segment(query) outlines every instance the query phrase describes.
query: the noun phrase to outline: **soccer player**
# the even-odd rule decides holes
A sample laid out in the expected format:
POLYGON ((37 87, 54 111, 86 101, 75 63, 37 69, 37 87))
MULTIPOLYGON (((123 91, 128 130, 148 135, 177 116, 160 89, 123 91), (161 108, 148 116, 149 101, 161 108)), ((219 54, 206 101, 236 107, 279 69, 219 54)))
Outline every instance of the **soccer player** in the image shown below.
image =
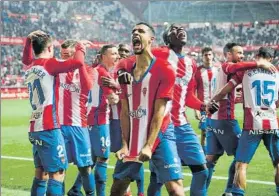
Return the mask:
POLYGON ((126 58, 130 56, 131 55, 130 48, 127 44, 119 44, 118 49, 118 51, 120 58, 126 58))
MULTIPOLYGON (((279 194, 279 161, 279 139, 277 135, 279 131, 276 112, 276 101, 278 101, 279 87, 279 71, 274 67, 268 71, 261 68, 257 68, 238 73, 213 99, 217 101, 221 100, 227 93, 232 92, 234 88, 238 83, 242 82, 244 98, 244 102, 243 106, 244 112, 243 128, 236 153, 236 169, 232 191, 232 195, 237 196, 242 196, 246 193, 244 191, 246 187, 246 172, 248 165, 262 139, 268 151, 275 169, 275 181, 277 194, 279 194)), ((274 57, 275 51, 271 48, 261 47, 257 55, 257 59, 260 61, 266 61, 271 62, 274 57)))
MULTIPOLYGON (((219 103, 219 110, 214 114, 208 117, 207 121, 208 125, 206 136, 207 149, 206 150, 207 153, 206 158, 207 162, 207 166, 209 170, 209 174, 207 182, 207 187, 209 186, 215 166, 219 158, 223 155, 224 151, 230 156, 235 156, 237 146, 241 131, 237 121, 234 117, 234 105, 235 103, 234 92, 231 92, 224 97, 219 103)), ((224 48, 224 55, 228 61, 222 64, 222 66, 214 76, 212 80, 213 91, 213 95, 217 93, 221 88, 223 88, 233 75, 235 73, 238 71, 262 67, 269 70, 272 65, 266 61, 262 61, 242 62, 243 57, 244 59, 243 48, 239 44, 233 43, 228 43, 224 48)), ((223 195, 230 195, 231 190, 235 171, 235 160, 233 160, 229 168, 228 180, 225 192, 223 195)))
POLYGON ((108 160, 110 152, 110 136, 109 117, 110 111, 109 104, 113 105, 118 103, 119 98, 115 91, 112 89, 103 85, 102 86, 101 77, 108 77, 113 78, 112 72, 115 65, 118 63, 119 59, 118 50, 116 46, 112 45, 106 45, 101 48, 100 53, 100 64, 95 68, 97 72, 96 84, 92 88, 89 93, 88 108, 88 120, 89 132, 92 148, 92 157, 95 162, 95 178, 97 194, 101 196, 105 195, 105 187, 107 176, 107 168, 108 160))
MULTIPOLYGON (((58 115, 60 120, 61 130, 64 138, 67 155, 69 163, 74 163, 78 168, 80 172, 80 177, 83 183, 85 192, 89 195, 94 193, 94 179, 91 170, 91 165, 93 164, 90 151, 91 150, 91 146, 87 129, 87 124, 86 105, 88 96, 88 92, 92 85, 85 65, 80 68, 66 73, 60 73, 57 77, 59 88, 58 94, 59 98, 58 109, 58 115)), ((60 54, 63 61, 74 57, 76 40, 67 40, 61 45, 61 49, 60 54)), ((76 195, 79 189, 74 186, 68 193, 68 195, 76 195)), ((33 56, 29 49, 24 54, 24 58, 32 59, 33 56)), ((91 43, 85 40, 84 39, 83 44, 89 44, 91 43)), ((85 62, 83 58, 81 62, 85 62)))
MULTIPOLYGON (((206 181, 208 174, 206 166, 205 156, 196 134, 186 118, 185 107, 187 106, 200 111, 205 111, 205 104, 200 101, 195 95, 195 82, 194 77, 197 67, 195 61, 184 54, 183 48, 187 41, 187 35, 185 30, 181 25, 173 24, 168 26, 163 34, 164 43, 168 46, 162 48, 154 49, 153 52, 156 57, 166 59, 176 71, 176 79, 174 87, 174 95, 171 112, 172 116, 172 120, 175 128, 176 142, 179 156, 183 163, 189 166, 193 175, 190 191, 190 195, 197 195, 202 196, 206 195, 206 181)), ((149 195, 160 195, 161 184, 156 182, 156 175, 152 171, 150 179, 151 183, 148 189, 149 195)))
MULTIPOLYGON (((213 53, 212 48, 208 47, 206 47, 201 50, 203 64, 197 68, 197 71, 195 75, 197 97, 203 102, 206 104, 211 100, 212 96, 212 79, 214 74, 216 74, 217 70, 219 67, 218 65, 214 65, 213 62, 213 53)), ((199 130, 200 128, 202 132, 201 137, 201 144, 204 151, 205 152, 206 152, 205 147, 206 125, 206 113, 195 110, 195 115, 196 119, 200 121, 199 126, 199 130)))
POLYGON ((68 165, 67 154, 66 156, 64 139, 60 130, 60 126, 58 112, 58 108, 59 98, 58 94, 59 84, 56 76, 60 73, 64 73, 77 68, 84 66, 82 61, 84 57, 84 52, 85 50, 81 44, 77 44, 74 58, 78 60, 71 59, 61 62, 52 57, 54 53, 52 40, 49 35, 41 31, 35 31, 28 35, 25 47, 24 52, 29 51, 33 49, 36 58, 32 60, 24 55, 22 60, 25 64, 29 65, 25 73, 25 80, 28 86, 30 103, 32 109, 32 113, 30 121, 30 126, 29 139, 33 146, 33 153, 35 168, 35 177, 32 184, 31 193, 32 196, 43 195, 47 194, 53 196, 63 196, 63 189, 64 173, 68 165))
POLYGON ((151 47, 155 33, 153 27, 146 23, 139 23, 132 29, 132 37, 133 49, 136 56, 134 60, 130 60, 125 70, 133 75, 133 82, 130 84, 122 85, 121 103, 122 103, 120 119, 122 132, 122 148, 116 154, 118 159, 113 176, 114 180, 111 189, 111 195, 116 196, 123 195, 131 181, 139 179, 139 171, 142 166, 142 162, 149 160, 155 167, 157 175, 161 182, 165 184, 170 195, 184 195, 182 183, 181 164, 177 153, 173 128, 170 117, 169 107, 167 107, 167 103, 172 99, 173 87, 175 80, 175 75, 169 64, 165 61, 154 57, 151 51, 151 47))
MULTIPOLYGON (((120 120, 121 102, 120 102, 116 105, 111 105, 111 113, 110 118, 111 116, 110 123, 110 137, 114 139, 111 140, 111 152, 117 153, 116 152, 121 149, 122 141, 122 133, 120 125, 120 120)), ((114 74, 115 78, 114 79, 105 77, 102 78, 103 85, 106 86, 120 90, 120 87, 117 81, 117 74, 114 70, 114 74)), ((139 177, 140 175, 140 179, 136 180, 137 185, 138 189, 138 196, 143 196, 144 194, 144 169, 143 165, 141 166, 139 177)), ((124 59, 130 56, 130 47, 126 44, 119 44, 118 49, 120 59, 124 59)), ((130 186, 129 186, 126 193, 125 192, 125 196, 127 196, 131 195, 130 186)), ((115 67, 115 70, 119 68, 115 67)))

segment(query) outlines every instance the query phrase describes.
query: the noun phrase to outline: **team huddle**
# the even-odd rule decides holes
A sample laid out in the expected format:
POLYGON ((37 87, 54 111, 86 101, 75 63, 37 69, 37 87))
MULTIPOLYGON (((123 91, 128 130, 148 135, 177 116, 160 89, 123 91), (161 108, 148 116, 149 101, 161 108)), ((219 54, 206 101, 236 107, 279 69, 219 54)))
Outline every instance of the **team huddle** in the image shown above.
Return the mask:
POLYGON ((133 56, 128 45, 104 45, 98 53, 92 66, 85 65, 86 48, 92 44, 90 41, 65 40, 61 45, 60 53, 61 59, 54 58, 53 41, 49 34, 39 30, 29 34, 24 48, 22 61, 26 66, 25 80, 28 87, 30 103, 32 110, 30 124, 29 139, 33 146, 35 174, 31 190, 31 196, 59 196, 65 194, 64 178, 69 163, 74 163, 79 171, 74 184, 66 194, 70 196, 80 196, 82 187, 86 195, 106 195, 107 170, 110 153, 113 152, 117 158, 113 176, 113 184, 110 188, 110 195, 115 196, 131 195, 129 184, 136 180, 138 196, 144 196, 144 172, 143 163, 149 160, 150 177, 147 190, 147 196, 160 196, 163 184, 170 196, 184 196, 182 166, 188 166, 192 173, 190 196, 206 196, 218 160, 225 152, 234 159, 228 169, 228 179, 223 196, 245 196, 246 180, 246 169, 262 139, 274 166, 276 191, 279 196, 279 123, 276 109, 279 105, 279 70, 271 63, 275 55, 275 50, 268 47, 260 47, 254 61, 244 62, 244 50, 238 43, 227 43, 223 50, 226 61, 218 64, 213 62, 213 51, 209 46, 201 50, 203 65, 197 66, 195 60, 186 55, 184 50, 187 40, 187 34, 182 26, 174 24, 167 26, 163 34, 165 46, 153 49, 152 44, 155 40, 153 26, 143 22, 134 25, 131 36, 133 56), (193 108, 202 133, 201 142, 187 119, 185 111, 186 107, 193 108), (242 131, 234 115, 234 104, 239 97, 243 97, 244 118, 242 131), (243 86, 241 92, 237 89, 240 84, 243 86))

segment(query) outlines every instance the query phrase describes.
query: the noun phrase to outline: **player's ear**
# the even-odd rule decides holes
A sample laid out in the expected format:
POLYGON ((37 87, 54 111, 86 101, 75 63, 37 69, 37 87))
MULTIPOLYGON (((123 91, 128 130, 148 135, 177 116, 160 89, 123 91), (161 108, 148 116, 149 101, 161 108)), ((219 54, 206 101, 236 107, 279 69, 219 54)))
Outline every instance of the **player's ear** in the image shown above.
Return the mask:
POLYGON ((150 43, 153 44, 155 40, 155 37, 153 35, 150 40, 150 43))

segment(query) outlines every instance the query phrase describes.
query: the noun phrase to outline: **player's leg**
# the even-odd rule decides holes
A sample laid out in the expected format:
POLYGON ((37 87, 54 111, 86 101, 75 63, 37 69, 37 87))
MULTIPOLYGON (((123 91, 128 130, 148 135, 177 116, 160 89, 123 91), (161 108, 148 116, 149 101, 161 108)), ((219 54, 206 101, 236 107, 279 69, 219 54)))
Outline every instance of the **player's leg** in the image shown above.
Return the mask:
POLYGON ((113 177, 113 186, 112 184, 110 195, 113 196, 117 196, 124 195, 131 181, 138 180, 140 179, 139 172, 142 165, 141 163, 133 162, 127 162, 123 163, 122 161, 117 161, 114 172, 113 177))
POLYGON ((155 171, 158 178, 158 182, 165 184, 166 187, 169 194, 170 195, 178 195, 176 196, 184 195, 182 176, 181 163, 178 155, 175 138, 173 125, 169 125, 164 134, 160 132, 158 136, 159 141, 160 141, 152 156, 152 158, 150 161, 153 166, 155 171))
POLYGON ((264 143, 264 144, 269 152, 269 154, 273 163, 273 164, 275 171, 275 178, 276 190, 278 196, 279 194, 279 134, 279 130, 273 130, 274 133, 266 134, 265 133, 263 137, 264 143))
POLYGON ((138 190, 138 196, 144 196, 144 169, 143 165, 140 169, 139 173, 140 179, 136 180, 136 182, 138 190))
POLYGON ((149 162, 150 176, 150 180, 149 185, 147 191, 147 195, 150 196, 161 196, 161 189, 163 185, 163 183, 160 183, 158 178, 157 173, 159 173, 159 172, 154 170, 156 170, 156 167, 154 166, 152 161, 149 162))
POLYGON ((88 195, 94 195, 95 189, 95 180, 93 175, 91 171, 91 167, 93 164, 91 153, 91 146, 88 129, 86 128, 71 126, 71 130, 70 128, 71 134, 71 151, 74 158, 74 164, 77 165, 84 190, 87 196, 88 195))
POLYGON ((90 135, 92 147, 94 148, 94 153, 97 158, 95 164, 95 171, 94 171, 96 187, 97 195, 105 195, 105 189, 107 177, 107 170, 108 160, 110 152, 110 133, 109 126, 107 123, 106 125, 94 126, 90 131, 90 135), (94 141, 91 139, 95 138, 94 141))
POLYGON ((53 196, 56 195, 63 195, 63 183, 64 179, 65 171, 68 165, 67 155, 66 154, 64 138, 63 137, 60 129, 53 129, 55 130, 47 131, 43 131, 40 133, 38 133, 39 137, 43 144, 38 146, 38 153, 41 160, 42 165, 45 171, 49 173, 49 178, 47 188, 47 195, 53 196))
POLYGON ((237 120, 222 120, 220 124, 219 125, 219 129, 224 131, 224 135, 223 132, 219 132, 216 135, 223 148, 229 157, 230 156, 234 156, 234 158, 231 163, 228 172, 228 178, 227 185, 225 191, 225 193, 230 193, 232 188, 234 178, 235 174, 236 163, 235 158, 236 150, 239 142, 239 138, 241 135, 242 130, 241 129, 238 124, 237 120))
POLYGON ((35 142, 37 138, 35 134, 35 136, 33 136, 33 133, 29 133, 29 139, 33 146, 33 154, 35 169, 35 176, 33 179, 33 181, 31 189, 31 196, 44 195, 46 192, 47 183, 48 177, 49 177, 47 172, 44 172, 37 148, 36 142, 35 142))
POLYGON ((206 162, 204 154, 198 138, 191 126, 190 124, 185 124, 185 125, 177 127, 175 127, 176 142, 179 156, 182 160, 183 162, 189 166, 191 170, 193 175, 191 183, 190 192, 191 195, 199 195, 201 196, 206 195, 207 190, 206 189, 206 183, 208 175, 208 170, 206 166, 206 162))
POLYGON ((201 131, 201 135, 200 142, 204 152, 206 155, 206 148, 205 144, 206 145, 205 141, 206 137, 206 133, 207 121, 206 114, 205 112, 201 112, 201 119, 199 123, 199 128, 201 131))
POLYGON ((236 153, 236 158, 235 156, 236 162, 236 169, 232 188, 231 193, 236 196, 241 196, 245 194, 246 182, 246 172, 248 165, 255 153, 257 148, 260 143, 262 136, 263 135, 258 135, 253 133, 253 131, 249 130, 243 130, 243 131, 239 140, 239 142, 236 153))

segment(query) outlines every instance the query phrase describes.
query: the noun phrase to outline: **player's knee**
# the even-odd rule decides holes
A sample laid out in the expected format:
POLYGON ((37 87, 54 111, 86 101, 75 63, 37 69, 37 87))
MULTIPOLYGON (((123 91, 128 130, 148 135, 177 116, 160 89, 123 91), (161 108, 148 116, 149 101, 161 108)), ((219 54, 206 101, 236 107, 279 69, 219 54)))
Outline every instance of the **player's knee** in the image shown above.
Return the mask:
POLYGON ((82 167, 78 168, 81 175, 83 176, 87 175, 91 173, 91 166, 85 166, 87 167, 82 167))
POLYGON ((204 164, 202 165, 189 165, 189 167, 192 173, 197 173, 202 171, 207 170, 207 166, 204 164))
POLYGON ((49 173, 49 176, 50 178, 60 182, 63 182, 64 180, 65 175, 65 171, 64 170, 60 170, 56 172, 49 173))
POLYGON ((212 163, 216 164, 218 160, 222 155, 206 155, 206 161, 212 163))
POLYGON ((174 181, 170 181, 165 184, 168 192, 170 196, 184 196, 183 184, 182 180, 178 180, 174 181))
POLYGON ((44 168, 39 167, 35 169, 35 177, 40 180, 48 180, 49 179, 49 175, 47 171, 46 173, 43 169, 44 168))
POLYGON ((235 167, 237 171, 242 171, 243 172, 244 170, 245 172, 248 166, 248 164, 247 163, 237 162, 236 161, 235 167))

